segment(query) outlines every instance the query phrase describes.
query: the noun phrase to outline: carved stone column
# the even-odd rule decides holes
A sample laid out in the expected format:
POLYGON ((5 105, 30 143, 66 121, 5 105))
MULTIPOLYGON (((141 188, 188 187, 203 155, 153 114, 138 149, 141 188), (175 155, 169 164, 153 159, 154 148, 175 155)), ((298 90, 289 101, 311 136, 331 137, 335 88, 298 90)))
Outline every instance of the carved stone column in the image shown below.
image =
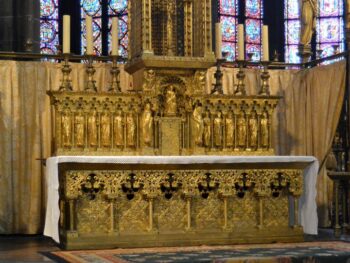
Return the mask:
POLYGON ((185 56, 191 57, 193 54, 193 48, 192 44, 193 38, 193 4, 192 0, 185 0, 184 3, 184 17, 185 15, 184 22, 184 35, 185 33, 184 42, 185 56))
POLYGON ((152 17, 151 19, 152 13, 152 4, 151 0, 142 0, 142 40, 143 54, 148 53, 153 54, 152 41, 152 17))
POLYGON ((204 19, 204 46, 205 50, 204 55, 205 57, 213 55, 212 44, 212 15, 211 0, 203 0, 204 19))

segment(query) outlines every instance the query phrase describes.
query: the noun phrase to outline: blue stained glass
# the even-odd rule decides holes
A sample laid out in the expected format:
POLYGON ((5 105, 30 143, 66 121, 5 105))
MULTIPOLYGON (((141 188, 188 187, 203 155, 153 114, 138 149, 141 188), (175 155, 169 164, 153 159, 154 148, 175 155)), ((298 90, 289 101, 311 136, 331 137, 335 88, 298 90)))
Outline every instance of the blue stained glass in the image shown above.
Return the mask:
POLYGON ((58 0, 41 0, 40 3, 40 45, 41 53, 48 54, 53 54, 57 53, 57 48, 59 44, 58 29, 58 0))
POLYGON ((236 16, 237 10, 237 4, 236 0, 221 0, 220 3, 220 14, 224 15, 223 14, 232 16, 236 16))
POLYGON ((223 41, 232 41, 230 42, 236 41, 236 33, 235 35, 236 29, 236 18, 232 17, 225 16, 221 17, 222 29, 223 38, 222 36, 223 41))
POLYGON ((128 1, 126 0, 109 0, 108 5, 108 13, 110 17, 109 20, 109 27, 108 42, 109 52, 111 52, 111 31, 112 17, 117 16, 119 19, 119 29, 118 33, 119 39, 119 54, 124 57, 127 57, 128 53, 127 52, 129 43, 128 32, 128 11, 127 9, 128 5, 128 1))
POLYGON ((58 12, 56 12, 57 6, 57 0, 41 0, 41 17, 55 18, 56 20, 58 17, 58 12))
POLYGON ((246 0, 246 16, 252 18, 260 19, 261 17, 261 1, 259 0, 246 0))
POLYGON ((228 53, 227 58, 227 60, 232 61, 234 61, 236 56, 236 47, 235 43, 223 42, 222 49, 223 52, 227 52, 228 53))
POLYGON ((81 5, 83 9, 86 14, 93 17, 99 15, 101 15, 101 4, 99 0, 81 0, 81 5))
POLYGON ((298 20, 291 20, 285 23, 286 27, 285 34, 286 32, 286 43, 289 44, 299 44, 300 34, 300 21, 298 20))
POLYGON ((127 8, 128 2, 127 0, 109 0, 109 14, 117 14, 121 13, 126 12, 127 8))
POLYGON ((222 47, 222 51, 228 53, 227 59, 230 61, 234 60, 236 56, 236 30, 237 26, 238 18, 237 19, 238 9, 237 0, 219 0, 219 11, 220 21, 222 24, 222 41, 223 39, 222 47))
POLYGON ((249 19, 247 20, 246 21, 246 41, 249 43, 260 43, 261 39, 261 24, 260 20, 257 20, 249 19))
POLYGON ((342 14, 343 12, 343 1, 339 0, 320 0, 319 3, 320 16, 322 17, 331 16, 338 16, 342 14))
POLYGON ((285 18, 288 19, 298 19, 299 17, 300 12, 299 7, 299 0, 285 0, 285 18))
POLYGON ((300 61, 300 57, 298 55, 299 50, 297 45, 289 45, 291 46, 287 46, 285 52, 286 52, 285 57, 286 55, 286 61, 288 61, 290 63, 299 63, 300 61))
POLYGON ((253 54, 252 59, 254 61, 260 61, 261 57, 261 47, 260 45, 248 44, 247 43, 246 49, 246 53, 249 54, 249 53, 253 54))

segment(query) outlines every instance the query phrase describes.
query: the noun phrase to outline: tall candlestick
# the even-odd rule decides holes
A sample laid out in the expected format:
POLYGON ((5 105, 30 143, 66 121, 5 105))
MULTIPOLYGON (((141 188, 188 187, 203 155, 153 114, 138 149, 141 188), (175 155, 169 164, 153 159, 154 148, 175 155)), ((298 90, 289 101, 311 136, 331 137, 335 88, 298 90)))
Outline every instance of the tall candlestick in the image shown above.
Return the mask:
POLYGON ((63 53, 65 54, 69 54, 70 52, 70 39, 71 41, 70 34, 70 16, 68 15, 64 15, 63 18, 63 53))
POLYGON ((216 41, 216 45, 215 54, 217 59, 221 59, 222 57, 222 26, 220 22, 219 22, 215 24, 216 41))
POLYGON ((93 55, 93 34, 92 21, 92 17, 90 16, 86 16, 86 50, 86 54, 89 55, 93 55))
POLYGON ((264 25, 263 27, 262 36, 262 40, 263 56, 263 61, 269 61, 269 35, 268 26, 264 25))
POLYGON ((244 52, 244 26, 243 24, 239 24, 238 27, 238 60, 243 61, 245 59, 244 52))
POLYGON ((119 41, 118 36, 119 30, 118 23, 118 19, 117 17, 113 17, 112 20, 112 53, 111 51, 112 56, 118 56, 119 52, 119 48, 118 41, 119 41))

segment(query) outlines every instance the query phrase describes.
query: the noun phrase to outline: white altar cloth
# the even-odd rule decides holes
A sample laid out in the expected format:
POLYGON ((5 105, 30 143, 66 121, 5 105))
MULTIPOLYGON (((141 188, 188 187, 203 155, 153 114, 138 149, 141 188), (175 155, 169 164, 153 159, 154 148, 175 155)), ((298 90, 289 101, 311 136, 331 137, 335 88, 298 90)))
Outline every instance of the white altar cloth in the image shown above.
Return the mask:
POLYGON ((318 231, 318 223, 316 199, 316 184, 319 165, 318 161, 315 157, 309 156, 218 156, 60 156, 48 158, 46 164, 47 188, 48 193, 45 226, 43 235, 51 237, 59 244, 59 227, 58 223, 60 214, 59 209, 59 190, 58 167, 58 163, 91 163, 134 164, 210 164, 214 163, 219 164, 225 164, 230 163, 234 164, 245 163, 275 163, 284 164, 303 163, 307 166, 304 171, 304 191, 299 202, 299 210, 300 222, 303 228, 304 233, 316 235, 318 231))

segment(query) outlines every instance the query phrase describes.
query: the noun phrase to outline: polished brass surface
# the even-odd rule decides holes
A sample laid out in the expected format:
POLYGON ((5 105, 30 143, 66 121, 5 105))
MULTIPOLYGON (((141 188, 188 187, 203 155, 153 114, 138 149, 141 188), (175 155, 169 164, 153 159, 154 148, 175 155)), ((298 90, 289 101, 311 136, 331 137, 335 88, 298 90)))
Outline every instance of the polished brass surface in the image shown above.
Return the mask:
POLYGON ((61 244, 65 249, 115 247, 166 246, 175 245, 216 244, 285 241, 303 241, 302 229, 297 221, 294 225, 290 224, 295 216, 288 206, 290 196, 297 201, 303 190, 303 169, 294 168, 291 164, 286 170, 270 163, 270 169, 237 169, 233 163, 230 170, 219 164, 208 165, 206 169, 187 169, 185 165, 150 165, 146 171, 143 164, 133 165, 133 169, 128 169, 124 166, 115 165, 107 169, 101 164, 92 169, 88 166, 75 166, 75 164, 61 164, 59 170, 61 210, 60 231, 61 244))

